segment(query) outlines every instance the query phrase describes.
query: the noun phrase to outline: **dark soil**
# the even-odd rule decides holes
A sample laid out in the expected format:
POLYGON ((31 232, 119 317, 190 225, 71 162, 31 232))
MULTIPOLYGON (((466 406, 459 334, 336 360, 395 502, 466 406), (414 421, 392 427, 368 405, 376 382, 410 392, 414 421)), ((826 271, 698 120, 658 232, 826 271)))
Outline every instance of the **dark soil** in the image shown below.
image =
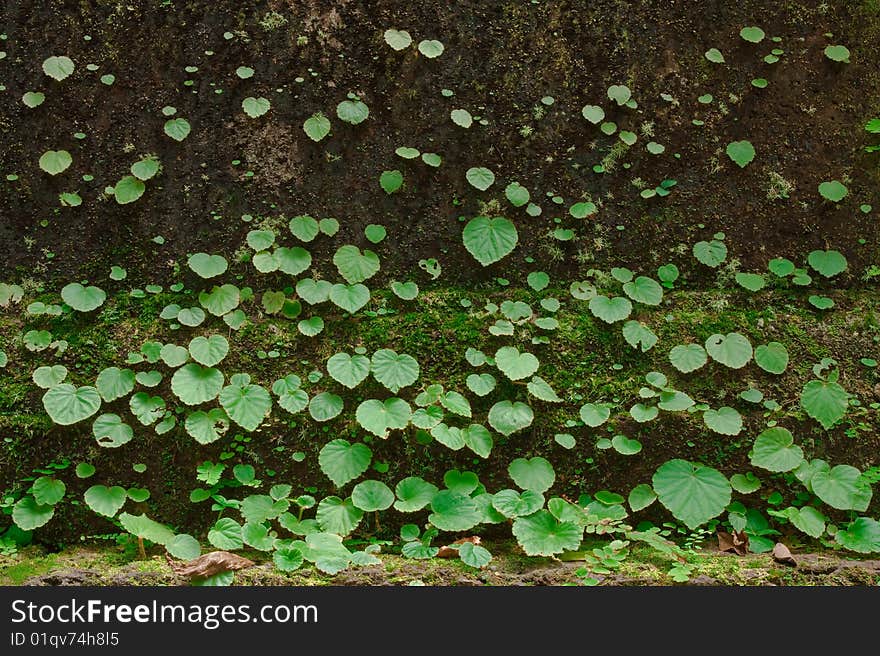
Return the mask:
POLYGON ((381 251, 385 273, 413 272, 421 258, 438 257, 447 283, 510 274, 523 258, 560 245, 564 258, 544 268, 568 277, 608 261, 646 270, 676 258, 676 247, 724 230, 731 250, 746 268, 762 269, 773 256, 800 258, 814 248, 836 247, 850 259, 851 283, 878 252, 876 217, 856 210, 861 202, 879 207, 877 158, 864 154, 864 121, 879 110, 880 66, 880 12, 876 2, 743 2, 591 1, 411 3, 394 0, 322 2, 67 2, 8 1, 2 10, 4 98, 2 172, 20 179, 0 185, 0 279, 46 276, 105 282, 110 263, 123 264, 136 280, 166 282, 188 252, 235 252, 249 226, 241 215, 338 217, 342 239, 362 245, 365 224, 386 224, 395 246, 381 251), (515 262, 480 270, 461 247, 459 217, 476 215, 512 179, 526 185, 544 212, 539 219, 505 209, 520 224, 521 244, 515 262), (98 198, 145 152, 159 155, 164 169, 140 201, 124 207, 98 198), (618 142, 582 119, 579 108, 588 103, 607 107, 610 119, 640 134, 640 142, 621 157, 614 172, 599 177, 590 170, 618 142), (439 37, 447 51, 435 61, 420 56, 414 46, 399 54, 385 45, 381 34, 390 26, 408 29, 418 40, 439 37), (335 107, 350 92, 359 93, 370 108, 370 119, 356 127, 336 120, 335 107), (180 144, 162 134, 164 105, 172 105, 194 126, 190 137, 180 144), (75 160, 66 173, 51 179, 36 167, 42 151, 67 148, 75 160), (52 54, 67 54, 78 64, 74 75, 59 84, 42 75, 41 62, 52 54), (317 145, 304 136, 301 122, 318 110, 333 120, 332 136, 317 145), (816 191, 819 181, 847 178, 851 196, 839 206, 822 202, 816 191), (741 171, 722 152, 729 141, 751 139, 759 155, 741 171), (652 187, 667 177, 679 181, 670 198, 642 200, 631 183, 637 177, 652 187), (477 193, 463 179, 467 167, 490 166, 498 181, 487 193, 477 193), (639 110, 611 110, 605 90, 623 82, 632 88, 639 110), (442 154, 440 170, 393 155, 402 144, 442 154), (568 216, 566 207, 584 196, 603 201, 599 214, 583 223, 568 216), (262 95, 273 102, 268 115, 253 121, 241 112, 242 98, 262 95), (401 169, 407 179, 402 192, 387 197, 377 184, 380 172, 401 169), (461 106, 489 121, 465 131, 449 121, 450 110, 461 106), (766 198, 771 173, 795 184, 788 201, 766 198), (828 43, 848 44, 854 53, 850 65, 834 63, 822 55, 828 43), (641 129, 648 123, 667 153, 660 158, 647 154, 641 129), (738 37, 741 26, 761 24, 769 37, 756 46, 738 37), (556 215, 578 238, 559 244, 547 236, 556 215), (56 211, 58 192, 79 189, 83 205, 56 211), (47 98, 40 107, 30 110, 19 101, 25 91, 42 89, 47 98), (711 46, 724 52, 727 65, 711 65, 702 55, 711 46), (761 62, 774 46, 786 51, 776 65, 761 62), (256 70, 253 79, 239 80, 234 70, 244 64, 256 70), (97 80, 106 72, 117 76, 110 88, 97 80), (770 81, 766 90, 750 86, 757 76, 770 81), (696 102, 704 92, 715 95, 711 106, 696 102), (555 206, 544 194, 562 196, 565 205, 555 206), (161 248, 150 240, 159 234, 167 240, 161 248))

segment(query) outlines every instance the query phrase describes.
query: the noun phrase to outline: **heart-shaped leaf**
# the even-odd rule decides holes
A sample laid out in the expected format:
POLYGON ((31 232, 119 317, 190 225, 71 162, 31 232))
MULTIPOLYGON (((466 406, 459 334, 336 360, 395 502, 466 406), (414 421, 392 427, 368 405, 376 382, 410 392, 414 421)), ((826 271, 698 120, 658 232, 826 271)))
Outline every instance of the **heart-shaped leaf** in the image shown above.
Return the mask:
POLYGON ((508 436, 531 425, 534 419, 534 413, 530 407, 524 403, 518 401, 514 402, 504 400, 493 405, 489 412, 488 417, 489 424, 497 431, 503 435, 508 436))
POLYGON ((320 451, 318 460, 321 470, 337 487, 341 487, 350 481, 356 478, 366 471, 372 458, 372 451, 362 443, 351 443, 343 439, 336 439, 327 443, 320 451))
POLYGON ((479 216, 470 220, 466 225, 462 234, 464 246, 473 257, 483 266, 487 266, 502 259, 513 251, 518 242, 518 233, 513 223, 502 217, 491 218, 484 216, 479 216))
POLYGON ((61 425, 71 425, 93 416, 99 409, 101 405, 101 398, 98 391, 95 387, 88 386, 76 387, 72 384, 62 383, 51 388, 45 392, 42 398, 43 406, 54 423, 61 425))
POLYGON ((756 153, 752 143, 746 140, 732 142, 727 145, 726 152, 729 158, 741 168, 745 168, 754 158, 756 153))

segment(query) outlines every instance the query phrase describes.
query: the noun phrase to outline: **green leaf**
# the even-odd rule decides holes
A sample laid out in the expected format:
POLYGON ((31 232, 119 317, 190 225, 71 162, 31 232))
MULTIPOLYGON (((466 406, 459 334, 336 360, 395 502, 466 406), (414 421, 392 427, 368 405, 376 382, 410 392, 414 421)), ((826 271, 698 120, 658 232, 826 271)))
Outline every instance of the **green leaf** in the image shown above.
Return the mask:
POLYGON ((761 486, 761 482, 751 471, 746 474, 735 474, 730 477, 730 482, 733 489, 742 494, 750 494, 758 490, 761 486))
POLYGON ((391 398, 384 401, 373 399, 363 401, 356 410, 356 418, 358 422, 364 429, 380 438, 387 438, 389 430, 397 429, 402 430, 407 427, 412 416, 411 406, 405 401, 398 398, 391 398))
POLYGON ((544 503, 544 498, 542 494, 531 490, 526 490, 521 493, 511 489, 506 489, 498 492, 493 495, 492 502, 492 506, 500 513, 506 517, 512 519, 517 517, 530 515, 543 507, 544 503))
POLYGON ((448 391, 439 398, 440 403, 446 410, 463 417, 470 418, 472 415, 472 410, 469 401, 462 395, 455 391, 448 391))
POLYGON ((169 542, 165 545, 168 552, 173 557, 184 560, 191 560, 199 557, 201 553, 201 547, 198 542, 193 536, 186 534, 178 534, 169 542))
POLYGON ((584 424, 593 428, 597 427, 605 423, 610 418, 610 410, 607 406, 591 403, 587 403, 582 405, 579 411, 579 415, 584 424))
POLYGON ((475 502, 469 497, 459 493, 448 490, 442 490, 435 495, 431 502, 431 508, 433 512, 429 515, 429 522, 439 529, 446 531, 462 531, 470 529, 480 523, 482 517, 475 502))
POLYGON ((812 380, 803 387, 800 399, 801 405, 808 415, 820 423, 825 430, 829 430, 839 421, 843 418, 847 411, 849 395, 839 383, 822 380, 812 380))
POLYGON ((578 549, 583 538, 583 528, 572 522, 559 522, 548 510, 541 510, 527 517, 520 517, 515 520, 512 531, 526 554, 530 556, 552 556, 559 553, 578 549))
POLYGON ((135 384, 135 374, 132 370, 126 369, 120 369, 116 367, 108 367, 100 372, 96 380, 95 386, 101 397, 104 401, 109 402, 122 398, 126 396, 133 391, 135 384))
POLYGON ((167 527, 151 519, 144 514, 137 516, 126 513, 121 513, 118 518, 124 529, 133 535, 164 546, 173 542, 175 538, 174 533, 167 527))
POLYGON ((45 392, 42 398, 43 406, 53 422, 59 425, 71 425, 88 418, 97 413, 101 405, 101 398, 96 388, 89 386, 76 387, 72 384, 62 383, 51 388, 45 392))
POLYGON ((756 363, 760 368, 770 373, 778 375, 784 373, 788 365, 789 357, 787 350, 784 345, 778 342, 771 342, 765 345, 760 345, 756 347, 754 355, 756 363))
POLYGON ((206 367, 213 367, 223 360, 229 352, 229 344, 226 338, 221 335, 214 335, 208 337, 200 336, 195 338, 190 341, 188 349, 190 354, 195 361, 206 367))
POLYGON ((592 124, 596 125, 605 119, 605 113, 602 107, 594 105, 585 105, 582 109, 582 116, 592 124))
POLYGON ((50 366, 43 366, 36 368, 32 374, 32 379, 36 385, 43 389, 48 389, 63 382, 67 376, 68 370, 62 365, 54 365, 50 366))
POLYGON ((490 431, 480 424, 471 424, 466 428, 461 430, 461 435, 465 444, 468 448, 480 457, 486 459, 490 455, 493 445, 493 439, 490 431))
POLYGON ((486 191, 494 183, 495 179, 494 173, 490 169, 483 167, 472 167, 466 171, 466 179, 473 187, 481 191, 486 191))
POLYGON ((711 48, 704 53, 705 58, 709 61, 713 63, 724 63, 725 61, 722 53, 716 48, 711 48))
POLYGON ((608 98, 615 101, 620 106, 625 105, 632 97, 631 91, 626 85, 611 85, 607 91, 608 98))
POLYGON ((810 506, 805 506, 801 508, 790 507, 786 509, 788 518, 796 528, 816 539, 820 538, 825 531, 826 527, 826 517, 818 510, 810 506))
POLYGON ((539 376, 533 376, 527 385, 528 393, 538 399, 546 402, 559 403, 563 401, 552 388, 549 383, 539 376))
POLYGON ((750 456, 752 464, 772 472, 787 472, 795 469, 802 463, 804 456, 802 449, 794 444, 794 438, 790 431, 782 427, 770 427, 760 433, 755 440, 750 456))
POLYGON ((689 373, 699 369, 706 364, 708 359, 707 354, 704 348, 697 344, 682 344, 672 348, 669 353, 669 361, 676 369, 683 373, 689 373))
POLYGON ((89 312, 96 309, 102 305, 106 299, 106 293, 98 287, 94 286, 85 287, 79 283, 70 283, 61 290, 61 296, 65 303, 75 310, 81 312, 89 312))
POLYGON ((625 283, 623 287, 625 294, 635 301, 647 305, 657 306, 662 302, 663 294, 663 290, 659 283, 652 279, 644 276, 639 276, 633 281, 625 283))
POLYGON ((333 261, 342 277, 350 284, 360 283, 370 278, 378 272, 380 268, 379 258, 373 251, 366 249, 362 252, 355 245, 344 245, 337 250, 334 256, 333 261))
POLYGON ((361 522, 363 515, 363 511, 354 505, 353 501, 350 497, 344 500, 336 496, 328 496, 321 501, 316 512, 316 518, 322 530, 342 536, 349 535, 361 522))
POLYGON ((383 241, 387 235, 387 230, 383 225, 377 224, 370 224, 365 227, 364 232, 366 238, 373 244, 377 244, 383 241))
POLYGON ((845 548, 858 553, 873 553, 880 552, 880 523, 872 518, 860 517, 851 522, 846 530, 838 530, 835 537, 836 541, 845 548))
POLYGON ((717 433, 724 435, 737 435, 741 432, 743 425, 742 415, 733 408, 724 406, 715 410, 711 409, 707 410, 703 413, 703 418, 704 422, 709 429, 717 433))
POLYGON ((545 459, 541 457, 534 457, 530 459, 518 458, 511 462, 508 468, 509 475, 520 488, 540 493, 547 491, 553 484, 555 480, 555 473, 551 464, 545 459))
POLYGON ((353 389, 367 378, 370 372, 371 364, 370 359, 364 355, 357 354, 352 356, 347 353, 342 352, 334 355, 329 358, 326 365, 328 373, 332 378, 349 389, 353 389))
POLYGON ((176 370, 171 380, 171 390, 185 405, 197 405, 216 399, 224 385, 224 376, 219 370, 212 368, 206 368, 194 363, 189 363, 176 370))
POLYGON ((337 106, 337 115, 339 119, 352 125, 358 125, 369 117, 369 109, 366 104, 359 100, 346 100, 341 102, 337 106))
POLYGON ((93 423, 93 434, 100 446, 107 448, 116 448, 130 442, 133 437, 133 430, 130 426, 123 422, 119 415, 109 413, 98 416, 93 423))
POLYGON ((344 405, 343 400, 340 396, 327 392, 323 392, 313 396, 309 403, 309 413, 314 420, 319 422, 323 422, 331 420, 338 416, 342 411, 344 405))
POLYGON ((626 297, 616 297, 610 298, 604 295, 597 295, 589 300, 589 308, 592 314, 603 321, 610 324, 626 319, 632 313, 632 304, 626 297))
POLYGON ((29 491, 32 495, 37 504, 52 506, 56 504, 64 497, 66 490, 66 486, 64 482, 49 476, 41 476, 34 481, 29 491))
POLYGON ((373 355, 371 361, 371 370, 374 378, 393 393, 397 393, 403 388, 414 384, 418 379, 420 370, 417 360, 408 354, 399 354, 390 349, 379 349, 373 355))
POLYGON ((401 299, 407 301, 413 300, 418 296, 419 292, 418 285, 414 282, 401 283, 396 281, 391 281, 390 286, 393 293, 401 299))
POLYGON ((525 428, 531 425, 534 419, 534 413, 530 407, 524 403, 518 401, 514 402, 504 400, 493 405, 489 412, 488 417, 489 424, 497 431, 503 435, 508 436, 525 428))
POLYGON ((160 168, 160 164, 158 159, 154 157, 145 157, 133 164, 130 168, 131 173, 138 179, 142 181, 146 181, 154 177, 158 172, 160 168))
POLYGON ((727 248, 723 241, 713 239, 710 241, 701 241, 696 243, 693 247, 692 251, 695 258, 703 264, 712 268, 716 268, 727 259, 727 248))
POLYGON ((745 289, 754 292, 758 292, 766 286, 766 280, 763 275, 752 273, 743 273, 741 272, 736 274, 735 279, 738 284, 745 289))
POLYGON ((71 75, 75 69, 75 64, 68 56, 51 56, 43 61, 42 68, 43 72, 48 76, 58 81, 62 81, 71 75))
POLYGON ((518 233, 513 223, 502 217, 491 218, 484 216, 479 216, 469 220, 464 229, 462 235, 464 245, 468 252, 483 266, 487 266, 502 259, 511 253, 518 243, 518 233))
MULTIPOLYGON (((164 344, 160 352, 160 357, 165 364, 171 368, 176 368, 186 363, 189 358, 189 352, 187 348, 170 343, 164 344)), ((100 392, 101 388, 96 384, 100 392)))
POLYGON ((113 517, 123 506, 127 498, 127 493, 125 489, 118 486, 114 486, 109 488, 103 485, 95 485, 86 490, 84 497, 86 504, 95 512, 106 517, 113 517))
POLYGON ((460 428, 447 426, 446 424, 440 423, 431 430, 431 436, 439 443, 452 450, 459 450, 465 446, 464 439, 460 428))
POLYGON ((642 444, 637 440, 628 438, 624 435, 618 434, 611 439, 611 444, 615 451, 623 455, 634 455, 642 451, 642 444))
POLYGON ((373 512, 389 509, 394 502, 395 498, 394 494, 388 486, 380 481, 372 480, 367 480, 359 483, 353 488, 351 497, 354 506, 365 512, 373 512))
POLYGON ((75 471, 78 478, 83 478, 83 479, 91 477, 95 473, 96 469, 94 466, 89 463, 79 463, 76 467, 75 471))
POLYGON ((421 54, 427 58, 432 59, 442 55, 444 48, 443 44, 437 40, 423 40, 418 44, 418 49, 421 54))
POLYGON ((429 504, 437 493, 439 489, 434 485, 425 481, 419 477, 409 477, 401 480, 396 486, 395 493, 397 500, 394 504, 394 508, 401 512, 414 512, 420 510, 429 504))
POLYGON ((329 300, 331 291, 333 285, 329 282, 324 280, 316 281, 310 278, 304 278, 297 283, 296 288, 296 294, 306 302, 312 305, 320 304, 329 300))
POLYGON ((391 48, 397 51, 403 50, 411 45, 412 41, 411 35, 405 30, 388 29, 384 33, 384 40, 391 48))
POLYGON ((651 349, 660 339, 650 328, 640 321, 630 320, 625 323, 622 328, 622 335, 629 345, 636 349, 640 348, 643 353, 651 349))
POLYGON ((746 166, 755 158, 755 150, 751 142, 743 139, 742 141, 732 142, 727 145, 726 152, 729 158, 741 168, 746 166))
POLYGON ((811 267, 823 276, 827 278, 831 278, 841 273, 847 269, 847 260, 841 253, 835 250, 813 250, 808 257, 808 262, 811 267))
POLYGON ((199 252, 190 256, 187 261, 189 268, 201 277, 207 279, 218 276, 226 272, 228 265, 227 261, 222 255, 211 255, 199 252))
POLYGON ((854 467, 847 465, 838 465, 832 468, 823 468, 814 473, 809 483, 812 490, 822 501, 839 510, 850 510, 865 511, 872 495, 870 486, 864 483, 860 471, 854 467))
POLYGON ((469 566, 479 569, 484 567, 490 563, 492 559, 491 553, 483 547, 469 542, 464 542, 459 548, 459 556, 462 562, 469 566))
POLYGON ((454 469, 446 472, 444 476, 444 483, 448 489, 461 494, 470 496, 480 485, 478 476, 474 472, 468 471, 461 471, 454 469))
POLYGON ((736 369, 744 367, 752 358, 753 353, 751 344, 746 337, 738 333, 728 333, 727 335, 713 334, 706 340, 705 348, 710 357, 716 361, 728 367, 736 369))
POLYGON ((114 196, 117 203, 122 205, 134 202, 140 198, 145 193, 146 187, 142 181, 133 176, 125 176, 117 182, 114 188, 114 196))
MULTIPOLYGON (((233 310, 239 305, 241 298, 240 290, 235 286, 231 284, 223 284, 225 285, 213 287, 210 292, 201 292, 199 295, 199 303, 214 316, 221 316, 225 315, 233 310)), ((181 320, 178 314, 178 320, 181 320)), ((224 316, 224 322, 227 318, 224 316)))
POLYGON ((234 551, 242 548, 244 543, 242 537, 242 526, 234 520, 228 517, 219 519, 208 532, 208 541, 215 547, 219 549, 234 551))
POLYGON ((468 389, 479 396, 485 396, 492 392, 495 389, 497 382, 495 378, 490 374, 485 373, 481 374, 471 374, 467 377, 466 382, 468 389))
POLYGON ((306 135, 314 142, 319 142, 329 134, 331 129, 330 121, 321 112, 317 112, 305 121, 303 125, 303 129, 306 135))
POLYGON ((380 176, 379 182, 382 189, 389 195, 394 193, 402 187, 404 178, 402 172, 396 169, 394 170, 385 170, 380 176))
POLYGON ((226 413, 222 408, 213 408, 208 411, 199 411, 188 414, 185 421, 185 430, 191 436, 200 444, 209 444, 221 438, 227 432, 229 425, 229 418, 226 413))
POLYGON ((511 182, 505 189, 505 196, 510 203, 515 207, 521 207, 527 204, 530 198, 530 193, 528 189, 517 182, 511 182))
POLYGON ((657 498, 656 494, 649 484, 639 484, 631 490, 628 496, 628 502, 632 511, 637 512, 651 505, 657 498))
POLYGON ((298 549, 289 547, 277 549, 273 554, 273 561, 276 567, 279 571, 287 573, 295 571, 301 567, 304 561, 303 553, 298 549))
POLYGON ((271 104, 269 100, 263 97, 256 98, 252 97, 247 97, 242 102, 242 110, 251 118, 257 118, 267 113, 271 109, 271 104))
POLYGON ((335 439, 325 445, 319 453, 319 465, 322 471, 337 487, 341 487, 362 474, 366 471, 372 458, 372 451, 366 446, 360 443, 353 444, 343 439, 335 439))
POLYGON ((16 502, 12 511, 12 519, 16 526, 23 531, 32 531, 44 525, 50 521, 54 515, 54 506, 39 504, 33 497, 25 496, 16 502))
POLYGON ((39 167, 48 174, 54 176, 66 170, 72 163, 72 157, 68 151, 62 150, 54 151, 50 150, 43 153, 39 159, 39 167))
POLYGON ((742 39, 752 43, 759 43, 764 39, 765 35, 764 31, 760 27, 753 26, 745 27, 739 32, 742 39))
POLYGON ((353 314, 365 306, 370 301, 370 291, 366 286, 360 283, 352 285, 337 284, 331 287, 329 295, 330 300, 336 305, 347 312, 353 314))
POLYGON ((848 188, 838 180, 832 180, 819 183, 818 190, 819 194, 825 199, 835 203, 839 202, 848 195, 848 188))
POLYGON ((653 476, 652 485, 660 501, 676 518, 693 530, 722 513, 730 502, 731 488, 726 478, 718 471, 709 467, 679 459, 674 459, 668 461, 659 467, 653 476))
POLYGON ((458 126, 466 129, 471 127, 473 120, 471 113, 465 109, 453 109, 450 113, 451 120, 458 126))
POLYGON ((533 354, 526 352, 520 352, 516 347, 506 346, 497 350, 495 356, 496 365, 500 371, 506 375, 510 380, 520 380, 528 377, 534 374, 539 368, 539 361, 533 354))
POLYGON ((187 138, 191 131, 191 125, 185 118, 174 118, 165 122, 163 130, 166 135, 179 142, 181 142, 187 138))
MULTIPOLYGON (((241 384, 232 384, 223 388, 219 394, 219 401, 229 418, 247 431, 255 431, 270 412, 272 404, 271 397, 268 391, 261 386, 245 382, 241 384)), ((245 377, 249 382, 249 376, 245 377)))
POLYGON ((291 219, 289 223, 289 228, 292 234, 298 239, 304 242, 311 242, 319 233, 319 222, 312 217, 307 215, 301 215, 291 219))

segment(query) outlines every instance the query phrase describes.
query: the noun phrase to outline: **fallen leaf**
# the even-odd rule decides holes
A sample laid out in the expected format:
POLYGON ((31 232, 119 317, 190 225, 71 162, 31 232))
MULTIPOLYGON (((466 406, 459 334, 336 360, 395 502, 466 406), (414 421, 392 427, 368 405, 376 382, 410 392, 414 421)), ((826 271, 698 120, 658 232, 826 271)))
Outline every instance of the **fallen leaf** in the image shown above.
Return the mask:
POLYGON ((470 536, 457 540, 451 544, 440 548, 437 555, 438 558, 453 558, 458 557, 458 550, 451 545, 460 545, 469 542, 475 545, 479 545, 481 540, 479 536, 470 536))
POLYGON ((214 551, 203 555, 191 561, 184 563, 174 562, 166 552, 166 559, 175 574, 191 578, 205 578, 228 571, 235 571, 254 566, 254 562, 248 559, 226 551, 214 551))
POLYGON ((772 552, 772 556, 775 561, 785 565, 794 566, 798 565, 796 561, 788 547, 781 543, 776 543, 772 552))
POLYGON ((749 540, 744 531, 729 533, 720 530, 717 535, 718 540, 719 550, 723 552, 733 552, 741 556, 747 555, 749 548, 749 540))

